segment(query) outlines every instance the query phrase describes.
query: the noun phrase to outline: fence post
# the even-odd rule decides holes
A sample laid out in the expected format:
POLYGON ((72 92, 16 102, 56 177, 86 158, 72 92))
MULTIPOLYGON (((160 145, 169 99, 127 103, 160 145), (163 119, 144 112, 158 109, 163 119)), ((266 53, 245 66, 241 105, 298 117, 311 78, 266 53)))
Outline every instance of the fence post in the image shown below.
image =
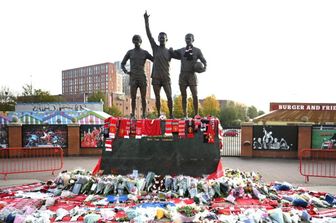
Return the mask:
POLYGON ((22 124, 20 123, 11 123, 9 124, 8 125, 8 147, 11 148, 22 147, 22 124))
POLYGON ((312 136, 312 125, 310 124, 300 124, 298 127, 298 158, 300 155, 301 151, 305 148, 311 148, 312 136))
POLYGON ((253 157, 252 143, 253 139, 253 123, 249 122, 245 123, 242 123, 241 128, 241 156, 244 157, 253 157))
POLYGON ((80 155, 80 129, 79 131, 80 125, 78 124, 68 124, 68 146, 67 155, 71 156, 72 155, 76 156, 80 155))

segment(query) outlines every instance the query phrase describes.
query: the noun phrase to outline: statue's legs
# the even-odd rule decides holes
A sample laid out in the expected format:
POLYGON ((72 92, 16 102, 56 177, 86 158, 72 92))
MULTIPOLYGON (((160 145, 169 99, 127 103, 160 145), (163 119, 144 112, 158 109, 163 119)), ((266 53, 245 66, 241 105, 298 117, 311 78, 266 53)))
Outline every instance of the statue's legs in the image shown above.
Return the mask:
POLYGON ((146 84, 141 86, 140 85, 140 89, 142 104, 142 118, 146 118, 146 92, 147 88, 146 84))
POLYGON ((132 106, 131 110, 132 108, 131 118, 134 118, 135 114, 136 102, 136 100, 137 86, 133 85, 131 85, 130 94, 131 92, 131 108, 132 106))
POLYGON ((158 117, 159 117, 161 112, 160 109, 161 109, 160 94, 161 86, 159 85, 153 85, 153 88, 155 96, 156 102, 155 101, 156 105, 156 108, 158 113, 158 117))
POLYGON ((182 100, 182 108, 184 117, 187 117, 187 86, 185 85, 180 85, 180 89, 182 100))
POLYGON ((193 99, 194 115, 195 117, 198 113, 198 98, 197 85, 191 85, 193 86, 189 86, 190 90, 192 94, 193 99))
POLYGON ((173 107, 172 94, 171 85, 167 83, 168 84, 163 85, 164 90, 166 94, 168 107, 169 111, 169 114, 170 118, 173 118, 173 107))

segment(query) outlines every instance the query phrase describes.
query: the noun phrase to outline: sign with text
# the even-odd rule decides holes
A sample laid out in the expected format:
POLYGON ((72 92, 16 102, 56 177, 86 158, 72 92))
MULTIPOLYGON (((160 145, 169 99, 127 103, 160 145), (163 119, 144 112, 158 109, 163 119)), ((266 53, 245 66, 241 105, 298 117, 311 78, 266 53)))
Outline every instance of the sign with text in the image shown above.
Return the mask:
POLYGON ((17 103, 15 106, 15 110, 16 112, 23 111, 82 111, 86 110, 99 111, 103 111, 103 103, 95 102, 89 102, 85 103, 77 102, 69 102, 61 103, 53 102, 51 103, 17 103))
POLYGON ((327 104, 309 103, 270 103, 270 111, 279 110, 292 110, 311 111, 336 111, 336 104, 327 104))

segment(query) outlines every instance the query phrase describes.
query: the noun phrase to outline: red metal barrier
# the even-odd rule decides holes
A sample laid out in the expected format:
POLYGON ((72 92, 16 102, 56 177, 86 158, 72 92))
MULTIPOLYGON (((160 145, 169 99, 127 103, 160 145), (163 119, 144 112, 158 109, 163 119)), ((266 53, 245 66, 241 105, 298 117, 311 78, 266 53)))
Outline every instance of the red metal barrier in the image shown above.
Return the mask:
POLYGON ((35 147, 31 148, 10 148, 0 149, 0 174, 4 174, 4 179, 6 180, 8 174, 24 173, 37 172, 46 172, 51 171, 53 175, 54 172, 63 168, 63 152, 62 148, 58 147, 35 147))
POLYGON ((300 174, 304 176, 305 176, 305 181, 308 182, 310 177, 336 178, 336 150, 334 149, 305 149, 303 150, 302 150, 299 157, 300 159, 300 174))

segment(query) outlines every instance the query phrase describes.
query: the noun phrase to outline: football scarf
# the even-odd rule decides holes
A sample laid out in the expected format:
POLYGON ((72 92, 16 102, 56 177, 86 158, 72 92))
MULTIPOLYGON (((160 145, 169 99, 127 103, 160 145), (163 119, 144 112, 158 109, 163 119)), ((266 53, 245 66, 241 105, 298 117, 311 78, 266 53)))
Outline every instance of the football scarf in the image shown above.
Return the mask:
POLYGON ((205 119, 202 119, 201 122, 200 129, 202 133, 203 131, 203 141, 204 143, 208 143, 208 134, 209 124, 209 120, 205 119))
POLYGON ((215 140, 215 119, 213 118, 211 118, 209 122, 207 134, 208 134, 208 143, 213 144, 214 144, 215 140))
POLYGON ((186 57, 188 61, 194 60, 193 59, 193 46, 191 45, 189 45, 185 48, 184 57, 186 57))
POLYGON ((187 138, 194 138, 194 123, 193 119, 188 119, 187 124, 187 138))
POLYGON ((177 119, 173 119, 172 122, 172 133, 178 133, 179 131, 178 124, 179 126, 179 120, 177 119))
POLYGON ((117 118, 113 118, 111 117, 109 121, 109 138, 115 138, 115 137, 117 130, 117 124, 118 120, 117 118))
POLYGON ((199 116, 197 117, 195 117, 194 120, 194 131, 197 132, 201 127, 201 117, 199 116))
POLYGON ((222 149, 223 149, 223 138, 224 140, 223 133, 223 129, 219 120, 218 121, 218 132, 219 144, 219 148, 222 149))
POLYGON ((179 138, 185 138, 185 120, 179 120, 178 123, 178 134, 179 138))
POLYGON ((123 138, 129 138, 130 130, 130 120, 128 119, 123 119, 121 120, 120 121, 119 130, 118 137, 123 138))
POLYGON ((130 135, 131 137, 135 137, 136 135, 136 123, 137 121, 132 119, 131 121, 130 119, 130 135))
POLYGON ((167 119, 165 122, 165 136, 172 136, 172 124, 173 120, 171 119, 167 119))
POLYGON ((143 120, 136 120, 136 133, 135 137, 136 139, 140 139, 142 138, 142 134, 143 120))
POLYGON ((112 151, 112 147, 113 139, 109 138, 108 137, 105 141, 105 151, 112 151))

